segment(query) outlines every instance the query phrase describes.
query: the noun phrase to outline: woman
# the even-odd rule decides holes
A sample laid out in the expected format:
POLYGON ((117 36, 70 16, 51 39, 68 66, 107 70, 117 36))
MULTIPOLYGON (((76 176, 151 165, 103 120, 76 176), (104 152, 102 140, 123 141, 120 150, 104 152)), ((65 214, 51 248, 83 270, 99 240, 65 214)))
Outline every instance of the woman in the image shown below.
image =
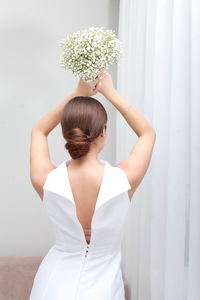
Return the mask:
POLYGON ((30 175, 33 186, 39 195, 44 204, 49 216, 55 227, 56 240, 42 261, 36 274, 29 300, 125 300, 122 274, 120 265, 121 261, 121 242, 123 234, 124 224, 132 196, 142 180, 149 165, 156 137, 155 131, 143 116, 132 107, 117 91, 113 86, 112 78, 109 73, 102 72, 90 85, 80 79, 77 88, 68 98, 59 104, 42 118, 38 122, 33 128, 31 134, 30 175), (138 135, 138 139, 129 155, 114 167, 108 161, 98 158, 98 154, 104 148, 106 138, 107 114, 102 104, 97 100, 91 97, 99 92, 118 109, 132 129, 138 135), (50 161, 47 138, 49 133, 60 122, 63 136, 67 142, 65 146, 71 157, 63 162, 57 167, 50 161))

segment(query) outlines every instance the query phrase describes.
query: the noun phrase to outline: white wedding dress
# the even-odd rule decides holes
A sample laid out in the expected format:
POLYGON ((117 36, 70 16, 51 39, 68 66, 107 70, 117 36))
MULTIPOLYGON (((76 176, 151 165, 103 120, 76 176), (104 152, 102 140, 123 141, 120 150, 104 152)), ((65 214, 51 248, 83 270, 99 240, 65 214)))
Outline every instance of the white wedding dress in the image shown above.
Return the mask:
POLYGON ((125 295, 121 267, 121 244, 126 217, 130 206, 130 200, 127 191, 131 188, 125 172, 118 167, 112 166, 107 160, 99 159, 100 163, 104 164, 104 173, 95 208, 91 226, 91 239, 89 244, 87 243, 83 229, 76 215, 76 208, 69 180, 67 166, 71 159, 64 161, 56 168, 49 172, 43 188, 44 188, 43 204, 47 211, 48 215, 54 226, 55 230, 55 243, 49 250, 42 261, 35 276, 29 300, 125 300, 125 295))

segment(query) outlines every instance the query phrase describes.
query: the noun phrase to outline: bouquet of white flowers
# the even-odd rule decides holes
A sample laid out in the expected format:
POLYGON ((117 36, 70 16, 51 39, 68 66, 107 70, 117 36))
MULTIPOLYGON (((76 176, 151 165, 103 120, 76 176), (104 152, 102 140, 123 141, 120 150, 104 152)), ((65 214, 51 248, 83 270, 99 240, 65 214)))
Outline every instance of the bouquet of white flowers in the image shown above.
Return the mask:
POLYGON ((90 82, 94 80, 101 70, 105 70, 110 65, 122 55, 122 49, 121 42, 117 39, 113 30, 106 30, 105 27, 91 27, 88 29, 79 31, 73 34, 68 35, 67 38, 61 41, 61 45, 63 49, 60 58, 60 64, 64 69, 71 70, 74 75, 78 76, 88 82, 90 82))

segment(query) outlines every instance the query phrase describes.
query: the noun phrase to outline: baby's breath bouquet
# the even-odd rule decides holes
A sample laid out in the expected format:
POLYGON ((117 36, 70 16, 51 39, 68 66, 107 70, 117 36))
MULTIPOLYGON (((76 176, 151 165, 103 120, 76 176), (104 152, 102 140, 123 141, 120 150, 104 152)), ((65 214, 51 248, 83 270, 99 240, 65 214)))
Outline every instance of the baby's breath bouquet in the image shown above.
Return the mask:
POLYGON ((106 70, 108 66, 112 64, 116 58, 117 61, 122 53, 122 49, 121 42, 117 39, 113 30, 106 30, 105 27, 91 27, 88 29, 82 30, 75 33, 69 35, 61 41, 62 52, 60 56, 60 64, 64 69, 71 70, 74 75, 78 76, 88 82, 93 81, 100 72, 102 70, 106 70))

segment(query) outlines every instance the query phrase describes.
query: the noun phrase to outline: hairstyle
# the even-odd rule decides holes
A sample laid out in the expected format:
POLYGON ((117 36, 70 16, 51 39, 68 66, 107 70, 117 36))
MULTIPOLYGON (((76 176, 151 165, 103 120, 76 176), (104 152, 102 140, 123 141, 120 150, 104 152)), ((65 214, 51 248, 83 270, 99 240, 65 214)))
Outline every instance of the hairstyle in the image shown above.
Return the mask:
POLYGON ((92 97, 76 96, 69 101, 65 106, 61 118, 61 124, 63 135, 66 141, 65 147, 69 152, 70 156, 74 159, 79 158, 87 154, 90 148, 90 143, 94 141, 100 134, 103 130, 104 126, 106 129, 107 117, 107 113, 103 105, 99 101, 92 97))

